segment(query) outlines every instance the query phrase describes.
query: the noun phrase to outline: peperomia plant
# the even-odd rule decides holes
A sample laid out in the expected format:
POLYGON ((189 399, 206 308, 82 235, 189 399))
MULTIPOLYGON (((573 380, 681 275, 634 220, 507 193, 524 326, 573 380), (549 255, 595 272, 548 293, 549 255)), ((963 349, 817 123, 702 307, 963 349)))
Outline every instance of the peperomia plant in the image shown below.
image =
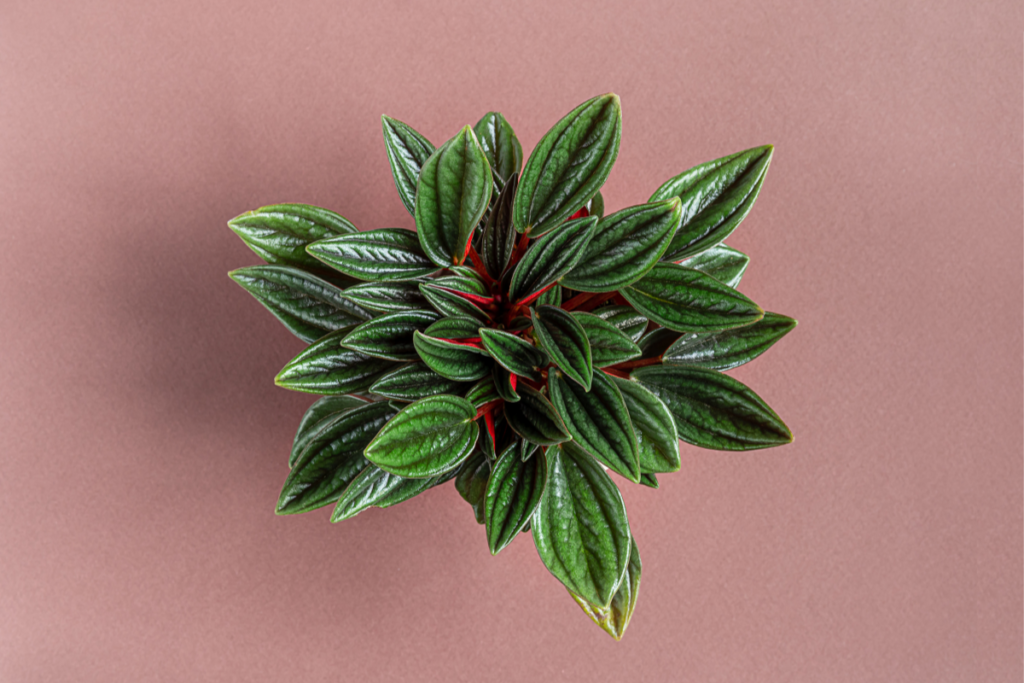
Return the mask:
POLYGON ((737 290, 749 257, 722 244, 748 213, 760 190, 773 147, 754 148, 696 166, 665 182, 647 202, 605 215, 601 189, 620 150, 620 98, 610 93, 580 104, 546 133, 525 163, 518 138, 502 114, 491 112, 438 147, 400 120, 383 117, 384 140, 399 196, 415 219, 417 231, 389 227, 361 232, 346 218, 323 208, 293 204, 269 206, 238 216, 228 224, 268 265, 243 268, 229 274, 308 345, 275 378, 281 387, 321 395, 301 418, 276 512, 290 515, 334 504, 331 521, 341 521, 371 507, 387 508, 451 480, 485 529, 488 546, 495 555, 522 533, 531 532, 541 560, 589 616, 619 640, 636 604, 642 565, 620 493, 607 469, 633 483, 658 488, 657 475, 680 470, 679 440, 704 448, 741 451, 791 442, 790 430, 757 394, 724 372, 755 359, 795 326, 796 321, 764 310, 737 290))

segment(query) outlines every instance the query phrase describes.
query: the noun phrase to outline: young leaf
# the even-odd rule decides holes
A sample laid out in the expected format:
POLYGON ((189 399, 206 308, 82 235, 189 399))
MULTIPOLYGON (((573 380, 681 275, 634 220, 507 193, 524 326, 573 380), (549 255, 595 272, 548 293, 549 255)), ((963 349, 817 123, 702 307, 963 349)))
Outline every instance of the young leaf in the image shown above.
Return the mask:
POLYGON ((382 119, 385 146, 399 195, 410 214, 414 214, 414 206, 417 184, 422 167, 435 150, 434 146, 424 137, 406 124, 385 115, 382 119))
POLYGON ((551 445, 566 441, 571 438, 564 425, 551 403, 539 392, 528 385, 524 384, 518 388, 521 400, 515 403, 505 403, 504 414, 509 426, 524 439, 533 443, 543 445, 551 445))
POLYGON ((592 217, 574 219, 535 242, 516 266, 509 286, 508 297, 511 302, 519 302, 539 293, 546 287, 554 283, 573 268, 581 257, 592 237, 598 220, 592 217))
POLYGON ((491 173, 486 156, 471 127, 467 125, 453 138, 447 142, 426 161, 421 171, 415 199, 415 218, 420 241, 424 251, 433 262, 441 267, 463 263, 472 234, 488 206, 491 194, 491 173))
POLYGON ((466 288, 453 285, 452 280, 466 281, 466 278, 448 277, 419 284, 420 291, 434 309, 446 316, 453 317, 473 317, 481 324, 486 324, 491 318, 490 314, 483 310, 470 299, 460 294, 466 288))
POLYGON ((528 377, 536 381, 542 381, 541 370, 547 367, 548 363, 547 355, 531 343, 512 334, 494 329, 481 328, 480 332, 483 346, 501 366, 518 375, 528 377))
POLYGON ((455 479, 455 486, 461 497, 469 503, 473 509, 477 524, 485 524, 485 501, 487 484, 491 469, 491 463, 480 449, 476 449, 472 455, 464 462, 455 479))
POLYGON ((563 420, 574 442, 614 471, 635 483, 640 475, 638 443, 622 394, 604 372, 595 373, 592 386, 588 392, 578 385, 567 381, 556 372, 549 372, 548 387, 552 403, 563 420))
POLYGON ((423 331, 441 317, 431 311, 401 311, 383 315, 361 324, 346 335, 341 343, 345 347, 374 357, 398 361, 419 359, 413 343, 413 333, 418 330, 423 331))
MULTIPOLYGON (((631 543, 630 557, 626 573, 609 606, 603 607, 589 602, 570 591, 571 596, 590 618, 617 641, 621 639, 628 625, 637 600, 642 567, 634 539, 631 543)), ((657 489, 657 483, 655 478, 653 487, 657 489)))
POLYGON ((605 207, 602 193, 599 190, 590 200, 588 209, 589 215, 594 216, 600 219, 604 217, 604 211, 605 207))
POLYGON ((587 101, 574 109, 545 134, 530 156, 522 174, 514 205, 514 221, 516 230, 538 236, 558 226, 582 207, 595 195, 605 181, 618 154, 621 132, 621 104, 616 94, 606 94, 587 101))
POLYGON ((620 305, 612 305, 593 310, 593 314, 610 323, 624 333, 635 343, 643 336, 648 324, 648 319, 631 307, 620 305))
POLYGON ((670 329, 681 332, 708 332, 724 330, 749 324, 761 319, 764 313, 753 301, 709 276, 695 270, 669 263, 660 263, 643 278, 620 292, 635 308, 648 318, 670 329))
POLYGON ((345 329, 325 336, 308 347, 285 365, 274 380, 277 385, 287 389, 323 395, 338 395, 362 391, 369 388, 378 378, 395 367, 395 362, 372 357, 340 346, 341 340, 347 333, 345 329))
POLYGON ((382 469, 402 477, 421 478, 441 474, 458 466, 470 453, 476 443, 479 430, 475 422, 476 410, 467 400, 455 396, 441 395, 422 399, 406 407, 384 426, 366 448, 364 454, 365 458, 382 469))
POLYGON ((366 405, 367 401, 353 396, 344 395, 340 396, 325 396, 317 400, 308 408, 301 421, 296 433, 288 463, 289 468, 293 467, 300 454, 304 451, 316 434, 335 416, 366 405))
POLYGON ((267 265, 242 268, 230 272, 229 276, 259 301, 294 334, 305 342, 310 343, 330 332, 355 325, 371 317, 372 313, 345 299, 343 291, 324 280, 301 270, 288 266, 267 265))
POLYGON ((644 486, 655 489, 659 489, 659 483, 655 474, 650 472, 644 472, 642 471, 639 483, 644 486))
POLYGON ((638 280, 657 263, 668 246, 681 220, 682 210, 678 197, 667 201, 631 207, 617 212, 601 220, 579 262, 562 280, 563 285, 578 291, 595 292, 615 291, 638 280))
POLYGON ((529 521, 540 501, 546 478, 546 457, 540 453, 525 462, 520 458, 518 443, 506 448, 496 461, 487 483, 485 497, 485 519, 488 542, 492 554, 497 554, 512 541, 529 521))
POLYGON ((517 234, 512 225, 512 203, 518 183, 518 174, 513 174, 498 196, 496 204, 489 214, 481 236, 480 256, 490 277, 499 279, 507 267, 516 242, 517 234))
MULTIPOLYGON (((517 402, 521 399, 512 382, 513 374, 500 365, 495 363, 492 370, 492 376, 495 389, 499 396, 506 402, 517 402)), ((518 385, 518 378, 515 383, 518 385)))
POLYGON ((701 334, 684 334, 667 349, 661 357, 666 365, 693 365, 720 371, 728 370, 749 362, 762 354, 797 325, 797 321, 779 314, 767 312, 761 320, 749 325, 720 332, 701 334))
POLYGON ((573 311, 572 315, 584 330, 590 344, 593 367, 597 368, 604 367, 635 358, 641 355, 641 350, 634 341, 613 324, 592 313, 573 311))
POLYGON ((549 306, 541 306, 530 310, 534 324, 534 334, 541 347, 566 375, 589 391, 593 374, 593 368, 590 344, 585 331, 575 317, 561 309, 549 306))
POLYGON ((421 359, 433 370, 444 377, 457 381, 475 381, 488 375, 491 371, 492 360, 485 350, 466 344, 460 344, 427 336, 417 331, 414 335, 414 346, 421 359))
POLYGON ((523 154, 522 148, 512 128, 502 114, 495 112, 488 112, 473 128, 489 164, 495 185, 495 192, 501 191, 509 179, 521 169, 523 154))
POLYGON ((749 257, 742 253, 722 243, 684 261, 682 265, 702 272, 711 276, 730 287, 734 288, 738 286, 749 263, 749 257))
POLYGON ((466 385, 461 382, 451 380, 438 374, 421 362, 416 362, 401 366, 378 379, 368 390, 373 393, 391 399, 411 402, 430 396, 442 394, 455 394, 460 393, 466 385))
POLYGON ((759 192, 773 152, 771 144, 747 150, 699 165, 669 180, 652 195, 650 201, 661 201, 676 197, 680 198, 683 210, 681 224, 662 260, 675 262, 709 249, 727 238, 749 212, 759 192))
POLYGON ((635 369, 631 376, 662 400, 673 416, 679 436, 683 441, 701 447, 719 450, 745 451, 781 445, 792 441, 792 434, 775 412, 755 393, 739 381, 713 370, 690 366, 649 366, 635 369))
POLYGON ((638 441, 640 470, 645 473, 666 472, 674 472, 680 469, 679 441, 675 424, 671 413, 661 400, 637 382, 611 376, 612 381, 622 394, 638 441))
POLYGON ((372 282, 356 285, 343 290, 343 297, 364 308, 374 312, 387 313, 408 310, 431 310, 430 305, 420 292, 418 281, 395 281, 391 282, 372 282))
POLYGON ((331 517, 331 522, 338 522, 352 517, 370 507, 386 508, 407 500, 431 488, 441 476, 426 478, 403 478, 382 470, 374 465, 368 464, 343 492, 336 505, 331 517))
POLYGON ((336 269, 354 278, 370 281, 383 281, 411 279, 432 274, 438 270, 422 251, 416 232, 399 228, 384 228, 316 242, 307 246, 307 252, 336 269))
POLYGON ((291 514, 305 512, 324 506, 337 500, 348 485, 366 465, 362 451, 374 436, 394 413, 385 402, 366 404, 335 417, 312 440, 308 446, 301 454, 286 480, 277 507, 277 514, 291 514))
POLYGON ((547 450, 548 475, 540 503, 533 517, 532 530, 538 553, 548 570, 573 593, 600 607, 608 607, 627 568, 631 539, 625 508, 620 493, 610 478, 592 458, 572 442, 547 450))

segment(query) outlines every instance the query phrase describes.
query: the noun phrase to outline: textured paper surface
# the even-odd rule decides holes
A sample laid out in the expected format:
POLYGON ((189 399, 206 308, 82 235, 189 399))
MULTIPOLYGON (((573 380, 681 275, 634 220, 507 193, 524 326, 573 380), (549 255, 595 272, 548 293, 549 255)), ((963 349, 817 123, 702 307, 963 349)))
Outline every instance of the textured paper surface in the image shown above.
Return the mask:
POLYGON ((551 2, 140 2, 36 0, 0 6, 0 502, 0 680, 6 681, 596 681, 1020 681, 1022 635, 1022 8, 1016 2, 551 2), (382 112, 409 122, 437 143, 492 108, 505 112, 528 151, 556 119, 590 95, 620 93, 624 109, 623 149, 604 192, 610 210, 643 202, 665 179, 699 162, 766 142, 778 148, 760 200, 730 244, 753 256, 742 290, 767 308, 799 318, 800 327, 765 356, 734 373, 772 404, 797 434, 793 446, 744 455, 684 449, 682 470, 653 491, 620 481, 645 565, 636 619, 620 645, 593 626, 542 565, 527 536, 493 559, 468 507, 451 488, 332 527, 326 512, 284 519, 273 514, 294 429, 311 399, 276 388, 271 378, 302 346, 225 274, 258 261, 225 226, 226 219, 262 204, 297 200, 336 209, 364 228, 413 225, 393 188, 379 130, 382 112))

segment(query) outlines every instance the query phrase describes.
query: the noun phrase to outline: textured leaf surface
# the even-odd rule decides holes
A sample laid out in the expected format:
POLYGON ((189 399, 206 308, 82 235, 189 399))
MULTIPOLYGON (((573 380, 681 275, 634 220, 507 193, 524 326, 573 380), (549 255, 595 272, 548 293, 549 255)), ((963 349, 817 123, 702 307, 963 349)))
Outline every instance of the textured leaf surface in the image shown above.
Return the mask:
POLYGON ((734 288, 738 286, 749 263, 749 257, 741 252, 723 244, 719 244, 684 261, 682 265, 702 272, 711 276, 730 287, 734 288))
POLYGON ((522 147, 511 126, 501 113, 490 112, 480 119, 474 127, 474 131, 489 164, 495 185, 495 192, 500 191, 511 177, 521 170, 523 155, 522 147))
POLYGON ((520 400, 519 395, 516 390, 516 386, 518 386, 518 378, 513 386, 512 374, 500 365, 495 363, 492 370, 492 375, 496 391, 501 398, 508 402, 516 402, 520 400))
POLYGON ((609 605, 627 568, 631 539, 625 508, 620 493, 608 476, 592 458, 570 442, 548 450, 548 477, 541 501, 533 517, 532 530, 538 553, 548 570, 573 593, 600 607, 609 605))
POLYGON ((430 396, 441 394, 454 394, 461 393, 467 385, 444 377, 431 370, 425 363, 416 362, 405 365, 383 376, 372 385, 369 390, 375 394, 400 401, 414 401, 430 396))
POLYGON ((652 330, 644 335, 637 343, 641 351, 641 358, 657 358, 666 350, 678 339, 683 335, 683 333, 663 327, 659 327, 652 330))
POLYGON ((548 366, 547 355, 531 343, 521 338, 509 333, 493 329, 481 328, 480 330, 483 346, 498 363, 509 371, 521 376, 529 377, 537 381, 542 379, 540 371, 548 366))
POLYGON ((550 445, 566 441, 571 438, 564 425, 551 403, 541 393, 525 384, 518 388, 520 401, 513 403, 506 403, 504 407, 505 416, 510 427, 523 438, 535 444, 550 445))
POLYGON ((667 261, 677 261, 713 247, 729 236, 750 211, 759 192, 773 152, 772 146, 768 145, 748 150, 699 165, 669 180, 655 192, 650 201, 663 201, 677 196, 681 201, 683 210, 681 224, 663 258, 667 261))
POLYGON ((340 343, 346 331, 341 329, 322 338, 308 347, 288 363, 275 378, 275 383, 287 389, 325 395, 337 395, 358 392, 367 389, 381 376, 396 366, 395 362, 372 357, 359 352, 341 347, 340 343))
POLYGON ((558 226, 582 207, 594 196, 606 180, 618 153, 621 133, 621 104, 616 94, 605 94, 591 99, 575 108, 548 131, 534 149, 523 171, 514 206, 514 220, 517 231, 540 235, 558 226))
POLYGON ((715 370, 728 370, 744 364, 758 357, 789 332, 796 327, 797 321, 779 314, 766 312, 763 318, 753 324, 716 333, 696 334, 684 334, 665 351, 662 357, 665 364, 680 365, 695 365, 715 370))
POLYGON ((657 263, 667 248, 681 220, 682 210, 678 197, 667 201, 636 206, 621 210, 601 220, 595 229, 594 234, 578 263, 562 280, 562 284, 577 291, 598 292, 615 291, 639 279, 657 263))
POLYGON ((466 291, 467 287, 461 286, 469 279, 465 278, 448 277, 450 278, 440 278, 430 283, 420 283, 420 291, 433 308, 446 316, 453 317, 471 317, 485 324, 490 320, 490 315, 469 299, 458 293, 466 291))
POLYGON ((655 489, 659 489, 659 483, 655 474, 650 472, 644 472, 642 471, 639 483, 644 486, 655 489))
POLYGON ((368 464, 348 486, 339 499, 331 516, 331 522, 338 522, 352 517, 370 507, 389 507, 409 499, 431 488, 439 477, 417 479, 403 478, 382 470, 374 465, 368 464))
POLYGON ((476 409, 465 399, 448 395, 441 395, 422 399, 406 407, 386 425, 366 448, 365 457, 380 468, 402 477, 429 477, 452 470, 468 456, 476 443, 479 429, 475 421, 476 409))
POLYGON ((305 342, 310 343, 330 332, 357 324, 369 318, 372 313, 349 301, 343 295, 343 291, 319 277, 289 266, 268 265, 242 268, 229 273, 230 277, 252 295, 294 334, 305 342))
POLYGON ((572 315, 580 324, 588 339, 591 351, 592 365, 597 368, 604 367, 638 357, 641 353, 640 348, 626 334, 613 324, 591 313, 573 311, 572 315))
POLYGON ((570 591, 571 595, 589 617, 617 641, 621 639, 628 625, 637 601, 642 567, 635 539, 631 543, 630 557, 626 573, 610 604, 606 607, 593 604, 570 591))
POLYGON ((594 216, 600 219, 604 216, 605 207, 602 193, 598 191, 591 200, 589 204, 589 215, 594 216))
POLYGON ((792 434, 775 412, 754 392, 737 380, 713 370, 689 366, 649 366, 634 370, 632 376, 663 401, 673 416, 680 439, 697 446, 719 450, 751 450, 780 445, 792 441, 792 434))
POLYGON ((630 306, 613 305, 594 309, 593 314, 610 323, 623 332, 635 343, 643 336, 649 320, 630 306))
POLYGON ((571 379, 589 390, 593 375, 592 357, 589 340, 581 324, 569 313, 559 308, 548 306, 539 306, 531 311, 536 339, 541 347, 558 367, 571 379))
POLYGON ((509 288, 508 299, 513 302, 525 299, 555 282, 573 268, 579 260, 591 239, 598 219, 591 217, 573 220, 534 242, 516 266, 509 288))
POLYGON ((399 195, 410 214, 414 214, 414 206, 417 184, 422 167, 435 150, 434 145, 407 124, 387 116, 382 116, 382 124, 386 149, 399 195))
POLYGON ((357 279, 371 281, 381 281, 411 279, 431 274, 439 270, 422 251, 416 232, 399 228, 384 228, 316 242, 307 247, 307 252, 336 269, 357 279))
POLYGON ((484 227, 481 238, 480 256, 490 276, 495 279, 500 278, 508 265, 518 235, 512 224, 512 203, 518 184, 518 174, 513 174, 499 195, 495 206, 490 213, 484 227))
POLYGON ((647 473, 678 471, 681 466, 678 435, 672 414, 660 399, 637 382, 621 378, 609 377, 623 396, 638 442, 640 471, 647 473))
POLYGON ((478 320, 468 317, 445 317, 428 327, 425 333, 427 336, 444 339, 458 339, 474 337, 479 337, 479 329, 481 324, 478 320))
POLYGON ((553 404, 576 443, 615 472, 634 482, 639 480, 640 473, 638 443, 626 405, 619 390, 603 372, 595 373, 591 388, 587 391, 577 384, 567 381, 553 371, 548 378, 549 393, 553 404))
POLYGON ((477 524, 485 524, 485 503, 487 483, 491 469, 491 463, 480 449, 476 449, 460 469, 455 481, 455 486, 461 497, 469 503, 473 509, 477 524))
POLYGON ((430 305, 419 291, 419 281, 395 281, 393 282, 376 282, 364 283, 347 288, 342 292, 345 298, 370 311, 386 313, 407 310, 430 310, 430 305))
POLYGON ((401 311, 380 316, 361 324, 348 333, 341 342, 344 347, 375 357, 398 361, 419 359, 413 343, 413 333, 418 330, 423 331, 441 317, 430 311, 401 311))
POLYGON ((682 332, 706 332, 717 331, 749 324, 761 319, 764 311, 748 298, 704 273, 674 264, 660 263, 643 278, 620 292, 638 311, 648 318, 670 329, 682 332))
POLYGON ((489 403, 499 400, 500 398, 497 392, 492 377, 486 377, 473 385, 468 389, 465 395, 466 400, 470 402, 476 410, 489 403))
POLYGON ((451 342, 426 336, 418 331, 414 333, 414 345, 419 356, 431 369, 446 378, 457 381, 475 381, 489 375, 491 371, 492 360, 485 350, 471 346, 451 342))
POLYGON ((546 479, 546 458, 543 453, 538 453, 525 462, 521 459, 518 444, 514 444, 506 449, 496 461, 487 483, 485 499, 485 519, 488 542, 492 554, 497 554, 512 541, 529 521, 540 501, 546 479))
POLYGON ((365 406, 368 401, 352 396, 343 395, 341 396, 325 396, 317 400, 308 408, 301 421, 294 438, 288 464, 291 469, 302 452, 308 445, 312 439, 327 423, 331 418, 355 408, 365 406))

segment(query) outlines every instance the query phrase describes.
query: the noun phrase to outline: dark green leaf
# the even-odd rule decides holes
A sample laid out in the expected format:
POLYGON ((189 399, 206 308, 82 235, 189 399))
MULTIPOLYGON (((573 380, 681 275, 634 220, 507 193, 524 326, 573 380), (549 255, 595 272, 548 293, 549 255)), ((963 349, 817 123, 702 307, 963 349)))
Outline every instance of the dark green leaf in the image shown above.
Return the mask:
POLYGON ((487 483, 485 499, 485 519, 488 541, 492 554, 497 554, 512 541, 529 521, 540 501, 546 478, 546 457, 540 453, 523 463, 517 444, 507 448, 496 461, 487 483))
POLYGON ((316 434, 335 416, 366 405, 366 400, 352 396, 343 395, 341 396, 326 396, 317 400, 308 408, 301 421, 294 438, 288 464, 291 468, 316 434))
POLYGON ((440 395, 422 399, 406 407, 384 426, 364 451, 365 458, 382 469, 402 477, 420 478, 433 476, 452 470, 468 456, 476 443, 479 429, 475 422, 476 410, 466 399, 448 395, 440 395))
POLYGON ((488 206, 491 195, 491 173, 486 156, 471 127, 467 125, 453 138, 447 142, 430 157, 422 167, 415 199, 415 214, 417 229, 423 250, 434 263, 442 267, 463 263, 472 234, 488 206))
POLYGON ((684 261, 683 266, 698 270, 715 278, 730 287, 734 288, 738 286, 749 263, 749 257, 742 253, 723 244, 719 244, 684 261))
POLYGON ((792 434, 775 412, 751 390, 739 381, 713 370, 690 366, 649 366, 634 370, 632 376, 663 401, 673 416, 680 438, 690 444, 718 450, 752 450, 792 442, 792 434))
POLYGON ((372 313, 347 300, 343 295, 343 291, 324 280, 301 270, 288 266, 267 265, 242 268, 230 272, 229 276, 259 301, 294 334, 305 342, 310 343, 330 332, 357 324, 371 317, 372 313))
POLYGON ((599 190, 592 198, 589 205, 589 215, 599 218, 603 218, 605 206, 602 193, 599 190))
MULTIPOLYGON (((638 550, 634 541, 632 541, 629 561, 626 573, 610 604, 606 608, 589 602, 570 591, 570 594, 589 617, 617 641, 621 640, 629 622, 637 600, 641 573, 641 565, 638 550)), ((653 487, 657 489, 657 483, 655 478, 653 487)))
POLYGON ((519 452, 521 461, 525 462, 535 454, 541 452, 541 446, 524 439, 520 439, 518 443, 519 445, 519 452))
POLYGON ((509 333, 490 328, 481 328, 480 332, 483 346, 499 364, 508 370, 520 376, 528 377, 536 381, 542 381, 541 371, 548 366, 547 356, 539 349, 528 341, 509 333))
POLYGON ((483 406, 501 399, 497 392, 492 377, 486 377, 470 387, 465 394, 465 398, 473 405, 475 410, 479 410, 483 406))
POLYGON ((461 497, 472 506, 477 523, 484 524, 485 520, 485 501, 488 478, 491 470, 491 464, 480 449, 476 449, 461 467, 455 481, 455 486, 461 497))
POLYGON ((597 222, 596 218, 588 217, 571 221, 533 243, 515 268, 508 292, 509 300, 515 302, 529 301, 530 296, 536 294, 559 279, 573 268, 581 257, 593 235, 597 222))
POLYGON ((548 289, 536 299, 536 305, 548 305, 557 307, 561 305, 562 301, 562 286, 557 285, 548 289))
POLYGON ((771 144, 748 150, 699 165, 669 180, 655 192, 650 201, 661 201, 676 197, 681 198, 683 211, 681 225, 662 259, 669 261, 678 261, 715 246, 729 236, 749 212, 759 192, 773 152, 771 144))
POLYGON ((395 367, 395 362, 376 358, 341 347, 341 339, 347 334, 344 329, 325 336, 308 347, 289 362, 274 379, 276 384, 288 389, 323 395, 338 395, 362 391, 369 388, 377 379, 395 367))
POLYGON ((331 522, 338 522, 350 518, 370 507, 388 508, 409 499, 431 488, 443 475, 427 478, 403 478, 382 470, 374 465, 368 464, 343 492, 331 516, 331 522))
POLYGON ((636 206, 621 210, 601 220, 580 261, 562 280, 563 285, 579 291, 596 292, 615 291, 638 280, 657 263, 669 244, 681 218, 682 210, 678 197, 667 201, 636 206))
POLYGON ((592 356, 588 338, 581 324, 569 313, 559 308, 548 306, 540 306, 531 310, 534 327, 534 334, 541 347, 551 359, 566 375, 589 391, 593 374, 592 356))
POLYGON ((612 480, 590 456, 572 442, 547 450, 548 477, 541 501, 533 517, 532 530, 538 553, 549 571, 573 593, 600 607, 609 605, 626 571, 630 552, 631 536, 621 495, 612 480))
POLYGON ((480 321, 469 317, 445 317, 428 327, 425 333, 428 336, 441 339, 461 339, 466 338, 479 337, 480 321))
POLYGON ((488 112, 473 128, 490 166, 495 184, 495 192, 500 191, 509 179, 521 169, 523 154, 522 148, 512 128, 502 114, 495 112, 488 112))
POLYGON ((640 471, 649 473, 678 471, 681 466, 677 431, 672 414, 660 399, 637 382, 619 378, 611 377, 612 381, 622 394, 638 441, 640 471))
POLYGON ((414 215, 414 208, 417 184, 422 167, 435 150, 434 146, 424 137, 406 124, 385 115, 381 117, 386 149, 399 195, 410 213, 414 215))
POLYGON ((369 389, 373 393, 392 399, 400 401, 415 401, 425 397, 443 394, 454 394, 461 393, 466 385, 460 382, 448 379, 438 374, 421 362, 416 362, 405 365, 385 375, 376 381, 369 389))
MULTIPOLYGON (((495 362, 492 369, 492 377, 496 392, 505 402, 518 402, 520 398, 513 384, 513 374, 495 362)), ((518 384, 518 379, 515 383, 518 384)))
POLYGON ((504 404, 504 411, 506 419, 510 427, 523 438, 535 444, 550 445, 566 441, 571 438, 560 418, 551 403, 539 392, 528 385, 522 383, 517 390, 521 398, 520 402, 504 404))
POLYGON ((360 284, 346 289, 342 292, 345 298, 371 311, 387 313, 406 310, 430 310, 430 306, 419 290, 419 283, 415 281, 396 281, 392 282, 373 282, 360 284))
POLYGON ((668 328, 682 332, 712 332, 746 325, 761 319, 764 311, 745 296, 701 272, 670 263, 660 263, 643 278, 620 292, 637 310, 650 319, 668 328))
POLYGON ((574 311, 572 315, 580 324, 587 336, 591 350, 592 363, 594 367, 604 367, 638 357, 641 353, 640 348, 623 332, 613 324, 591 313, 574 311))
POLYGON ((728 370, 747 363, 762 354, 797 325, 797 321, 779 314, 767 312, 761 320, 750 325, 715 333, 697 334, 684 334, 663 353, 664 364, 681 365, 695 365, 715 370, 728 370))
POLYGON ((532 153, 523 171, 514 205, 514 222, 517 230, 537 236, 557 227, 586 204, 603 185, 618 154, 621 131, 621 104, 616 94, 606 94, 589 100, 574 109, 545 134, 532 153))
POLYGON ((385 402, 368 403, 336 416, 314 436, 297 460, 284 485, 277 507, 278 514, 291 514, 305 512, 324 506, 337 500, 348 485, 366 465, 362 451, 394 413, 385 402))
POLYGON ((637 342, 643 335, 649 322, 649 320, 630 306, 616 305, 599 308, 594 310, 594 314, 613 325, 629 337, 633 342, 637 342))
MULTIPOLYGON (((436 310, 449 317, 473 317, 481 323, 487 323, 490 319, 490 314, 483 310, 470 299, 459 294, 465 291, 464 283, 469 279, 456 277, 448 277, 420 284, 420 291, 427 300, 436 310)), ((484 294, 478 297, 488 296, 484 294)))
POLYGON ((423 331, 441 317, 431 311, 401 311, 383 315, 361 324, 347 334, 341 342, 344 347, 372 356, 389 360, 414 360, 419 359, 413 344, 413 333, 417 330, 423 331))
POLYGON ((466 344, 461 344, 426 336, 416 331, 414 337, 415 348, 421 359, 433 370, 444 377, 457 381, 475 381, 489 375, 491 371, 492 360, 485 350, 466 344))
POLYGON ((361 280, 374 281, 405 280, 432 274, 439 269, 423 254, 416 232, 399 228, 384 228, 316 242, 307 247, 307 252, 341 272, 361 280))
POLYGON ((652 330, 644 335, 637 343, 641 351, 641 358, 657 358, 677 340, 684 334, 664 327, 660 327, 652 330))
POLYGON ((592 386, 588 392, 575 383, 568 382, 556 372, 550 372, 548 378, 548 388, 552 403, 563 420, 575 443, 584 449, 614 471, 636 483, 640 476, 638 442, 621 392, 603 372, 595 373, 592 386))
POLYGON ((517 234, 512 224, 512 203, 518 183, 518 174, 513 174, 499 195, 495 206, 489 214, 481 236, 480 255, 487 271, 492 278, 497 279, 505 272, 515 245, 517 234))
POLYGON ((646 472, 642 472, 639 483, 650 488, 657 489, 659 488, 659 483, 655 474, 655 473, 646 472))

